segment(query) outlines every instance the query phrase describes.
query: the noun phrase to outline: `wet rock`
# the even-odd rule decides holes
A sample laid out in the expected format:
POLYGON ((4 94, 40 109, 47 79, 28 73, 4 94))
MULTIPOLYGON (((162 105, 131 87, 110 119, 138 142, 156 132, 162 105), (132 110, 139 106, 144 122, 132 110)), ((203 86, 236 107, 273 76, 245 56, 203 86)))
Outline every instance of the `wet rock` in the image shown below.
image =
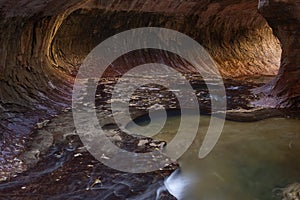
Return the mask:
POLYGON ((282 199, 283 200, 299 200, 300 198, 300 184, 298 183, 294 183, 292 184, 287 186, 287 187, 279 189, 277 189, 277 195, 281 197, 282 199))
POLYGON ((285 1, 267 0, 260 0, 259 9, 263 16, 266 18, 274 33, 278 38, 281 44, 282 48, 281 63, 278 75, 269 83, 263 87, 254 91, 257 93, 263 93, 262 99, 254 103, 257 105, 267 107, 300 107, 300 82, 299 78, 300 74, 300 60, 299 56, 300 52, 300 15, 299 17, 300 9, 300 5, 298 1, 293 1, 289 0, 285 1))
POLYGON ((35 124, 38 126, 36 127, 40 129, 47 125, 48 122, 49 124, 50 120, 44 120, 45 121, 35 124))
MULTIPOLYGON (((134 174, 122 172, 109 168, 93 158, 82 144, 78 136, 74 134, 74 123, 72 119, 72 113, 68 112, 60 115, 52 120, 46 126, 41 129, 36 130, 32 137, 32 141, 26 152, 22 154, 22 158, 27 165, 28 170, 13 179, 8 183, 0 184, 0 194, 4 194, 6 191, 18 198, 27 199, 23 194, 30 193, 37 193, 35 197, 30 196, 30 199, 43 199, 51 197, 58 199, 76 198, 81 199, 129 199, 133 197, 139 198, 145 191, 150 198, 155 198, 156 192, 166 177, 178 168, 178 164, 174 163, 162 169, 156 171, 143 174, 134 174)), ((141 152, 150 152, 162 144, 166 143, 138 136, 134 136, 128 135, 120 130, 115 124, 108 124, 104 130, 108 132, 107 137, 118 146, 128 151, 141 152), (138 145, 140 141, 147 141, 147 144, 140 146, 138 145), (156 144, 151 146, 148 144, 156 144)), ((103 154, 103 159, 111 159, 103 154)), ((165 196, 172 196, 166 192, 165 196)), ((108 120, 103 119, 105 123, 108 120)))
POLYGON ((33 141, 28 148, 27 151, 22 154, 21 154, 20 158, 28 167, 29 168, 35 166, 40 159, 42 155, 44 155, 48 150, 53 143, 53 137, 52 133, 45 130, 42 130, 35 133, 33 140, 32 138, 33 141))

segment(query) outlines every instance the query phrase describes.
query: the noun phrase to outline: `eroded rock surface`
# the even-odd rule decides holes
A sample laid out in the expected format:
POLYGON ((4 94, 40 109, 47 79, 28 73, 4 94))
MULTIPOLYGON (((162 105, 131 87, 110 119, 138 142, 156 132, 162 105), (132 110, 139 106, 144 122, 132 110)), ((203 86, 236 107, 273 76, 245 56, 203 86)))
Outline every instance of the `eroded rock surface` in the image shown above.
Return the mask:
POLYGON ((0 4, 0 82, 1 86, 0 99, 0 149, 0 180, 27 169, 18 157, 24 150, 30 134, 36 124, 54 116, 66 107, 70 106, 73 81, 79 67, 85 57, 98 43, 119 32, 132 28, 148 26, 156 26, 174 29, 187 34, 204 46, 215 60, 223 76, 230 78, 242 76, 263 75, 276 75, 279 66, 281 50, 278 39, 273 35, 272 29, 282 44, 283 50, 282 62, 279 74, 276 79, 263 90, 270 98, 261 105, 274 106, 299 106, 299 64, 299 38, 298 1, 278 2, 272 1, 268 4, 262 4, 262 12, 270 24, 258 13, 256 0, 227 0, 222 1, 214 0, 200 1, 192 0, 176 1, 172 0, 164 1, 155 1, 151 0, 141 1, 53 0, 2 0, 0 4), (273 13, 281 13, 277 19, 273 13), (288 10, 278 11, 281 6, 288 10), (269 105, 270 99, 275 101, 269 105))
POLYGON ((264 92, 264 98, 257 102, 257 105, 276 107, 299 107, 300 97, 300 56, 300 6, 300 0, 295 0, 277 1, 275 0, 260 0, 259 9, 262 14, 267 20, 274 33, 280 41, 282 49, 281 65, 278 74, 275 79, 265 86, 257 90, 257 92, 264 92))

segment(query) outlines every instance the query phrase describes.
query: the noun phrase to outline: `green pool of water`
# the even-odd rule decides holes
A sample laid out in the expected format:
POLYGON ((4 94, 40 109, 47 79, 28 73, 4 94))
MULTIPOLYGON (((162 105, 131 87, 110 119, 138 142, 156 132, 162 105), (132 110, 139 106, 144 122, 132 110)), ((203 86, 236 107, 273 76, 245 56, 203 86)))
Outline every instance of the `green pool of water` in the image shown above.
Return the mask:
MULTIPOLYGON (((198 134, 192 145, 189 149, 179 160, 181 168, 181 173, 170 178, 169 183, 174 184, 171 188, 177 197, 181 199, 194 200, 218 200, 259 200, 278 199, 274 194, 273 190, 279 187, 283 187, 295 182, 300 182, 300 120, 294 119, 273 118, 255 122, 238 122, 226 121, 222 134, 217 144, 209 155, 203 159, 198 158, 199 149, 201 145, 209 124, 210 116, 201 116, 199 127, 198 134)), ((180 115, 169 116, 164 128, 155 138, 162 140, 169 141, 173 138, 177 131, 180 120, 180 115)), ((138 123, 142 125, 150 122, 142 118, 138 123)), ((152 119, 151 123, 158 123, 161 119, 152 119)), ((186 116, 192 121, 194 118, 193 114, 186 116)), ((130 123, 126 129, 130 130, 130 123)))

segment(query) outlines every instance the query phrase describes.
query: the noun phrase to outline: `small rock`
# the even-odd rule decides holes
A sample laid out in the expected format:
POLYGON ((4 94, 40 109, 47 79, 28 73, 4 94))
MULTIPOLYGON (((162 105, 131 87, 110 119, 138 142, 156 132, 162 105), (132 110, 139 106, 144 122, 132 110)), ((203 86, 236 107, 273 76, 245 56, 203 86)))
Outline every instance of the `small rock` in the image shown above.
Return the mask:
POLYGON ((143 146, 149 142, 147 139, 143 139, 139 141, 138 145, 139 147, 143 146))
POLYGON ((44 120, 44 121, 36 124, 38 129, 40 129, 46 126, 50 121, 51 120, 44 120))

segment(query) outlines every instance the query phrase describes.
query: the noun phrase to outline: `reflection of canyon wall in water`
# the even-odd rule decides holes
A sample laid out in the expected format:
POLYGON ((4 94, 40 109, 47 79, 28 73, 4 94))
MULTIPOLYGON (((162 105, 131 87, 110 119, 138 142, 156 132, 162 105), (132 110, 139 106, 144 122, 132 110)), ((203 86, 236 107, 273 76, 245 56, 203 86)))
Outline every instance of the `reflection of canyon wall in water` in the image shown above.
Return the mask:
MULTIPOLYGON (((54 0, 50 1, 36 0, 27 0, 15 1, 7 0, 1 2, 0 37, 0 80, 1 84, 0 103, 1 121, 0 125, 1 149, 0 157, 2 164, 0 168, 2 175, 16 171, 22 171, 24 166, 15 159, 24 148, 29 132, 36 122, 55 114, 64 107, 69 106, 74 76, 85 56, 99 43, 108 37, 125 30, 138 27, 156 26, 174 29, 191 36, 207 49, 216 62, 222 74, 226 77, 233 77, 259 75, 273 75, 277 73, 280 62, 281 49, 279 43, 266 21, 257 11, 258 2, 256 0, 246 1, 239 0, 217 1, 208 0, 204 1, 176 1, 172 0, 162 1, 147 0, 143 1, 114 1, 54 0)), ((297 74, 300 70, 295 57, 294 50, 300 47, 296 35, 293 42, 285 40, 285 34, 282 30, 286 27, 291 28, 290 35, 299 29, 290 25, 299 21, 288 21, 297 10, 292 9, 289 15, 282 15, 282 20, 274 20, 266 14, 268 21, 283 45, 283 56, 280 74, 276 79, 277 85, 274 95, 279 94, 289 102, 290 97, 294 100, 299 99, 298 86, 295 91, 293 85, 297 84, 296 75, 290 76, 290 72, 297 74), (287 26, 283 26, 286 21, 290 22, 287 26), (291 93, 291 89, 296 92, 291 93)), ((279 105, 284 101, 279 101, 274 104, 279 105)), ((268 10, 277 9, 276 5, 268 10)), ((296 105, 285 103, 281 105, 296 105)))

